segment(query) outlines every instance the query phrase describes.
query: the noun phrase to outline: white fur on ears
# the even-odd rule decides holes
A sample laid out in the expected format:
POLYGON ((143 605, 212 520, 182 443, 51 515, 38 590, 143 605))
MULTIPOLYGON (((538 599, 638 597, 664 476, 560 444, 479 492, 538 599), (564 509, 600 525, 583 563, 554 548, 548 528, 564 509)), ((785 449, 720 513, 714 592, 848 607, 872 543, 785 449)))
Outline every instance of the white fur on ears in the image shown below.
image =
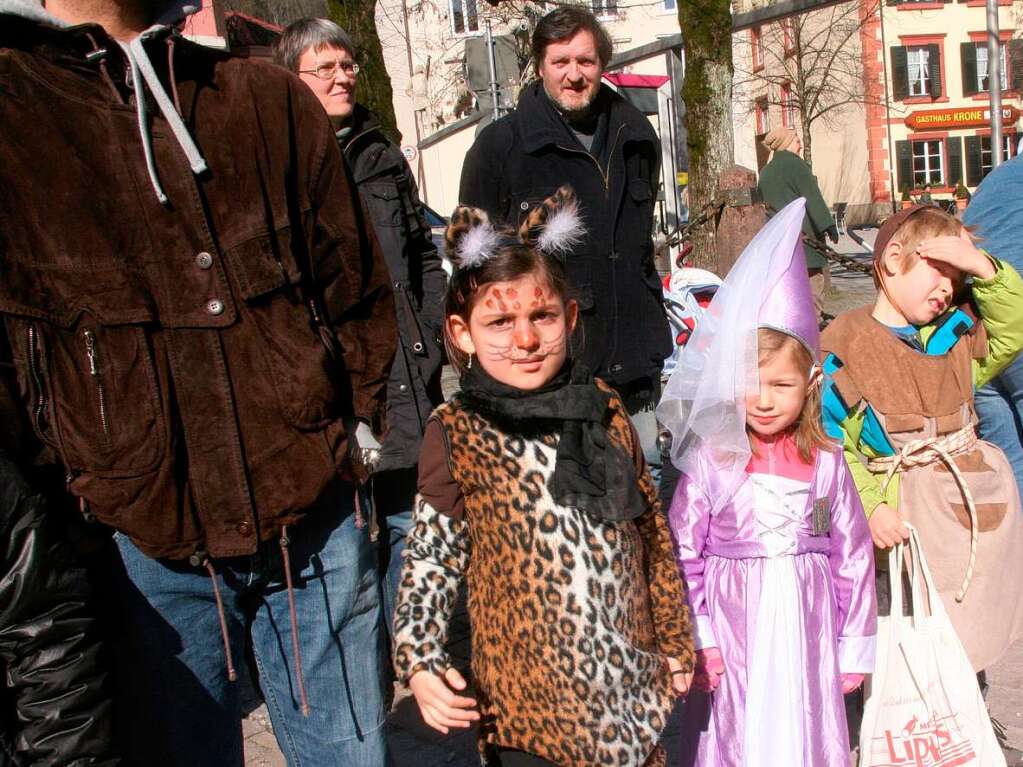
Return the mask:
POLYGON ((549 254, 567 253, 580 242, 585 232, 578 210, 577 202, 573 201, 559 209, 549 217, 537 240, 537 249, 549 254))
POLYGON ((457 247, 458 266, 464 268, 471 268, 478 267, 494 255, 500 238, 499 234, 488 221, 484 221, 469 229, 461 239, 457 247))

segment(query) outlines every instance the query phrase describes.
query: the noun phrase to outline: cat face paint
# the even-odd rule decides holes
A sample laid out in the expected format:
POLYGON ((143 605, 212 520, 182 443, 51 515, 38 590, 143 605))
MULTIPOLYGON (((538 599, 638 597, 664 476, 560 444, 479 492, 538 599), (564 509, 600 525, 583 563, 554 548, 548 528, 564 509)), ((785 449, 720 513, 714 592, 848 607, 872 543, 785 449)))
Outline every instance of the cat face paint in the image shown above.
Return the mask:
POLYGON ((577 320, 577 307, 574 301, 564 302, 539 275, 527 275, 513 281, 493 283, 482 286, 482 295, 475 303, 467 326, 453 335, 462 350, 476 355, 484 370, 498 381, 525 390, 531 390, 543 386, 559 372, 567 356, 569 337, 577 320))

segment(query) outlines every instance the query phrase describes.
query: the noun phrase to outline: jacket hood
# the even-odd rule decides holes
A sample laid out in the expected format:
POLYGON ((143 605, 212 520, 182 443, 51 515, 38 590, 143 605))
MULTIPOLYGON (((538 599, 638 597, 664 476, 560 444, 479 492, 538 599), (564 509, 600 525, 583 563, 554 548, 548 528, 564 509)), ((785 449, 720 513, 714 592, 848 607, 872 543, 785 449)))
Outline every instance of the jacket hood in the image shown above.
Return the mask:
POLYGON ((59 28, 68 27, 67 23, 51 15, 44 9, 41 0, 0 0, 0 16, 5 15, 15 16, 59 28))
MULTIPOLYGON (((46 11, 41 0, 0 0, 0 15, 10 15, 41 23, 56 28, 66 28, 70 26, 67 22, 57 18, 46 11)), ((198 9, 198 0, 176 0, 168 4, 165 11, 155 20, 154 27, 163 27, 174 25, 198 9)))
MULTIPOLYGON (((205 161, 159 77, 146 51, 146 41, 156 37, 176 33, 172 26, 199 9, 192 1, 174 0, 168 4, 153 24, 130 41, 116 40, 117 45, 121 48, 130 68, 132 79, 137 88, 144 88, 151 94, 195 175, 203 174, 207 168, 205 161)), ((0 16, 12 16, 52 28, 72 31, 75 27, 49 14, 43 6, 41 0, 0 0, 0 16)), ((154 192, 162 204, 169 204, 169 200, 162 188, 154 158, 146 98, 135 99, 135 108, 148 171, 154 192)), ((173 55, 171 61, 171 76, 173 79, 173 55)))

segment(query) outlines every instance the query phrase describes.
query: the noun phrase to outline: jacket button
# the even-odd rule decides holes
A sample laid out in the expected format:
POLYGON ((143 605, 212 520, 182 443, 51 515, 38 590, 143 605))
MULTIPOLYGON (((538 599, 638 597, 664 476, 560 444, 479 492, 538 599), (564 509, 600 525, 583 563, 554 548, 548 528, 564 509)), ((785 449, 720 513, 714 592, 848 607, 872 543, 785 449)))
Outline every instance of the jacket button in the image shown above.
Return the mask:
POLYGON ((218 299, 212 299, 206 303, 206 309, 209 314, 215 316, 222 314, 225 308, 224 303, 218 299))
POLYGON ((394 284, 394 288, 396 289, 400 289, 401 287, 401 282, 399 281, 395 281, 394 284))
POLYGON ((251 532, 251 525, 247 522, 240 522, 236 527, 238 534, 245 536, 249 535, 251 532))
POLYGON ((423 343, 419 342, 415 342, 413 345, 413 351, 417 353, 421 353, 424 349, 423 343))
POLYGON ((207 252, 201 252, 196 256, 195 261, 196 265, 201 269, 206 270, 210 268, 213 264, 213 258, 211 254, 207 252))
POLYGON ((610 366, 609 370, 613 373, 617 373, 623 371, 623 366, 617 363, 610 366))
POLYGON ((399 387, 399 391, 403 392, 407 391, 408 388, 406 384, 400 384, 399 387))
POLYGON ((526 201, 524 201, 520 203, 520 208, 523 212, 529 209, 529 203, 526 201))

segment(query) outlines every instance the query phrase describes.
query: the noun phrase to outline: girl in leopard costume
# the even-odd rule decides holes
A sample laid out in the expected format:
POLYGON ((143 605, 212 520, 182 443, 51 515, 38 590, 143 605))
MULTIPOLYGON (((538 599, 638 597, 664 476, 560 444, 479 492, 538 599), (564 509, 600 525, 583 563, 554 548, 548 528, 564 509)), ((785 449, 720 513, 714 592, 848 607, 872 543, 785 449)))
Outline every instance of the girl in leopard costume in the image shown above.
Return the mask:
POLYGON ((687 692, 693 664, 693 647, 683 586, 674 561, 670 538, 638 439, 620 399, 612 389, 572 364, 569 345, 579 308, 569 297, 560 256, 583 235, 571 189, 563 188, 530 213, 519 232, 495 230, 481 210, 457 208, 447 232, 448 255, 456 266, 447 295, 445 338, 451 360, 461 374, 459 393, 431 415, 422 447, 414 526, 409 535, 395 621, 395 662, 398 678, 410 685, 427 724, 442 732, 476 723, 485 765, 633 766, 665 764, 658 740, 677 695, 687 692), (467 581, 475 698, 444 652, 448 621, 462 581, 467 581))

